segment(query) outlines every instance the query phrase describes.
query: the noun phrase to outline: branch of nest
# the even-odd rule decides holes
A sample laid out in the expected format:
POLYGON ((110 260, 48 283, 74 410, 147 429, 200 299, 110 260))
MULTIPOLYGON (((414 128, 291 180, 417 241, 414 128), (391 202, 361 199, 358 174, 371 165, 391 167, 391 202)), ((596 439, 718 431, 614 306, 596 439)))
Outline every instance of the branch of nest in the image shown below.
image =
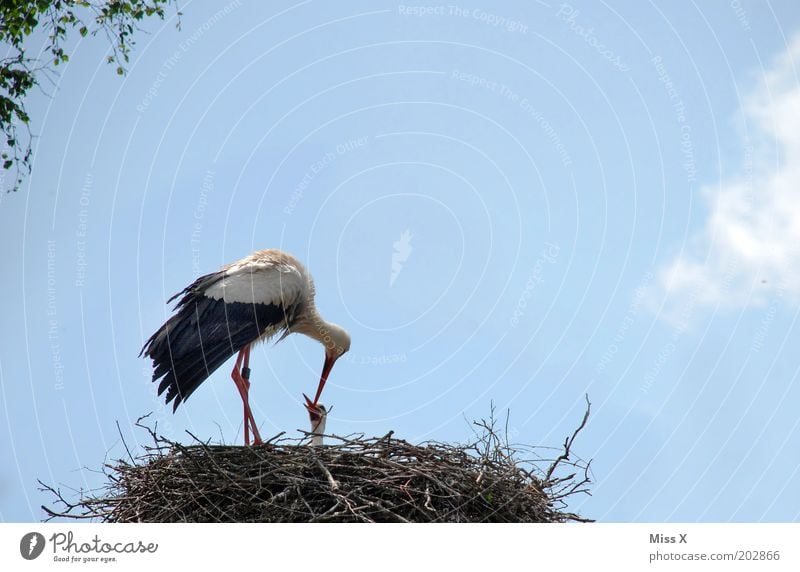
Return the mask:
POLYGON ((95 519, 105 522, 537 522, 585 521, 589 520, 565 509, 570 496, 588 493, 590 463, 571 459, 573 442, 587 422, 590 405, 587 398, 587 411, 580 426, 565 442, 563 452, 545 468, 538 449, 509 443, 507 418, 503 429, 499 429, 493 408, 489 419, 476 422, 475 440, 463 445, 429 442, 415 445, 394 437, 392 433, 372 439, 362 435, 326 436, 326 447, 306 447, 307 438, 289 439, 279 434, 262 445, 250 447, 211 445, 196 438, 190 446, 167 440, 140 420, 136 423, 148 433, 152 443, 138 456, 104 465, 107 483, 102 489, 83 494, 78 501, 69 501, 59 489, 40 483, 54 498, 58 509, 43 507, 49 518, 95 519), (561 468, 570 467, 569 474, 557 475, 561 468))

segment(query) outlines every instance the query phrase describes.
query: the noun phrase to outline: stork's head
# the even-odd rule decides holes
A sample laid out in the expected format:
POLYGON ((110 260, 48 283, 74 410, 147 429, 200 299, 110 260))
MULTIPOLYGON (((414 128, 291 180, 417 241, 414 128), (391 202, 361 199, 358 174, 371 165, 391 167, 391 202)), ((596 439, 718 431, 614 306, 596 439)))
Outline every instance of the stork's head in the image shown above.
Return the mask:
POLYGON ((350 350, 351 340, 350 336, 346 330, 336 324, 327 323, 328 332, 324 341, 326 348, 326 355, 333 357, 334 360, 350 350))
POLYGON ((322 445, 322 436, 325 431, 327 415, 327 410, 323 404, 315 404, 304 394, 303 394, 306 401, 305 406, 308 412, 311 430, 310 432, 312 436, 312 445, 322 445))
POLYGON ((316 405, 332 368, 336 361, 350 349, 351 340, 349 334, 341 327, 332 323, 326 323, 323 331, 320 332, 320 341, 325 347, 325 358, 318 388, 313 402, 312 403, 316 405))

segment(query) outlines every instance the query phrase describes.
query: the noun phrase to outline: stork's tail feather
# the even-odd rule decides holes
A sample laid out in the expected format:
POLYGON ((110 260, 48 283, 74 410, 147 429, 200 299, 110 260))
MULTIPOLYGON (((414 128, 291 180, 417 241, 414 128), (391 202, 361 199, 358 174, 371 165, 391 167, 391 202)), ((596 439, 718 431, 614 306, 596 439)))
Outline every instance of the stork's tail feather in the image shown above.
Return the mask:
POLYGON ((236 351, 230 344, 204 344, 202 327, 215 301, 199 296, 191 303, 186 304, 158 330, 153 334, 143 347, 141 354, 152 359, 154 368, 153 377, 154 382, 159 380, 158 395, 162 395, 166 390, 166 403, 173 402, 173 411, 212 373, 236 351))
POLYGON ((276 331, 287 324, 282 309, 272 304, 261 304, 230 302, 209 298, 197 292, 195 288, 202 279, 205 285, 213 274, 199 279, 191 286, 182 292, 183 296, 178 304, 179 311, 148 339, 140 354, 153 359, 153 382, 159 381, 158 394, 166 393, 166 403, 173 402, 173 411, 184 401, 215 371, 234 354, 260 337, 269 330, 276 331))

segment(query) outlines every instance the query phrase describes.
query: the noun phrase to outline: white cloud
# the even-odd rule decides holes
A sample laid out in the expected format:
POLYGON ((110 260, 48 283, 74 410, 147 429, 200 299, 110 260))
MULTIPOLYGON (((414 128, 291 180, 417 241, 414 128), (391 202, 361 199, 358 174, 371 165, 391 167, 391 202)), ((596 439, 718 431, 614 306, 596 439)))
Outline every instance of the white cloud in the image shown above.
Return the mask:
POLYGON ((725 308, 761 305, 773 298, 800 299, 800 79, 800 34, 783 54, 763 73, 763 80, 745 99, 743 107, 749 142, 743 137, 745 151, 742 166, 737 177, 702 189, 704 199, 708 202, 710 214, 704 228, 691 238, 681 254, 663 265, 657 272, 658 298, 667 297, 664 316, 671 321, 685 324, 695 307, 718 306, 725 308))

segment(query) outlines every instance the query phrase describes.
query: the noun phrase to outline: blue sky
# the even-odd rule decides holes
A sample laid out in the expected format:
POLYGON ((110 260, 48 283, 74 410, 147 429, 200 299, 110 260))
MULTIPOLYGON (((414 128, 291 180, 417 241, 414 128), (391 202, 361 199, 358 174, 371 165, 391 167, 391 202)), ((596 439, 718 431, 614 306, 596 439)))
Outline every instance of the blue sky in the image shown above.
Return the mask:
MULTIPOLYGON (((148 362, 137 357, 144 340, 170 315, 165 300, 198 276, 264 247, 282 248, 304 260, 316 279, 318 308, 353 335, 352 350, 334 369, 322 401, 333 406, 328 431, 381 435, 392 429, 405 440, 464 441, 472 434, 466 420, 488 416, 491 402, 510 413, 510 435, 520 443, 557 447, 580 421, 587 392, 593 404, 592 416, 574 451, 593 460, 593 496, 574 499, 571 509, 603 521, 796 521, 800 516, 800 444, 797 305, 800 294, 800 80, 800 13, 792 2, 568 3, 534 2, 434 4, 286 2, 250 3, 184 1, 181 32, 169 21, 146 23, 125 78, 104 63, 107 47, 102 38, 74 39, 70 62, 28 102, 36 133, 34 170, 21 192, 0 196, 3 340, 0 353, 0 521, 37 521, 48 498, 36 489, 36 479, 72 488, 97 486, 103 460, 125 456, 116 423, 130 445, 147 440, 133 422, 148 411, 166 437, 188 441, 185 429, 205 438, 241 443, 241 405, 225 364, 173 415, 155 394, 148 362)), ((300 392, 314 391, 324 356, 316 342, 294 336, 254 352, 251 402, 263 436, 306 427, 300 392)))

